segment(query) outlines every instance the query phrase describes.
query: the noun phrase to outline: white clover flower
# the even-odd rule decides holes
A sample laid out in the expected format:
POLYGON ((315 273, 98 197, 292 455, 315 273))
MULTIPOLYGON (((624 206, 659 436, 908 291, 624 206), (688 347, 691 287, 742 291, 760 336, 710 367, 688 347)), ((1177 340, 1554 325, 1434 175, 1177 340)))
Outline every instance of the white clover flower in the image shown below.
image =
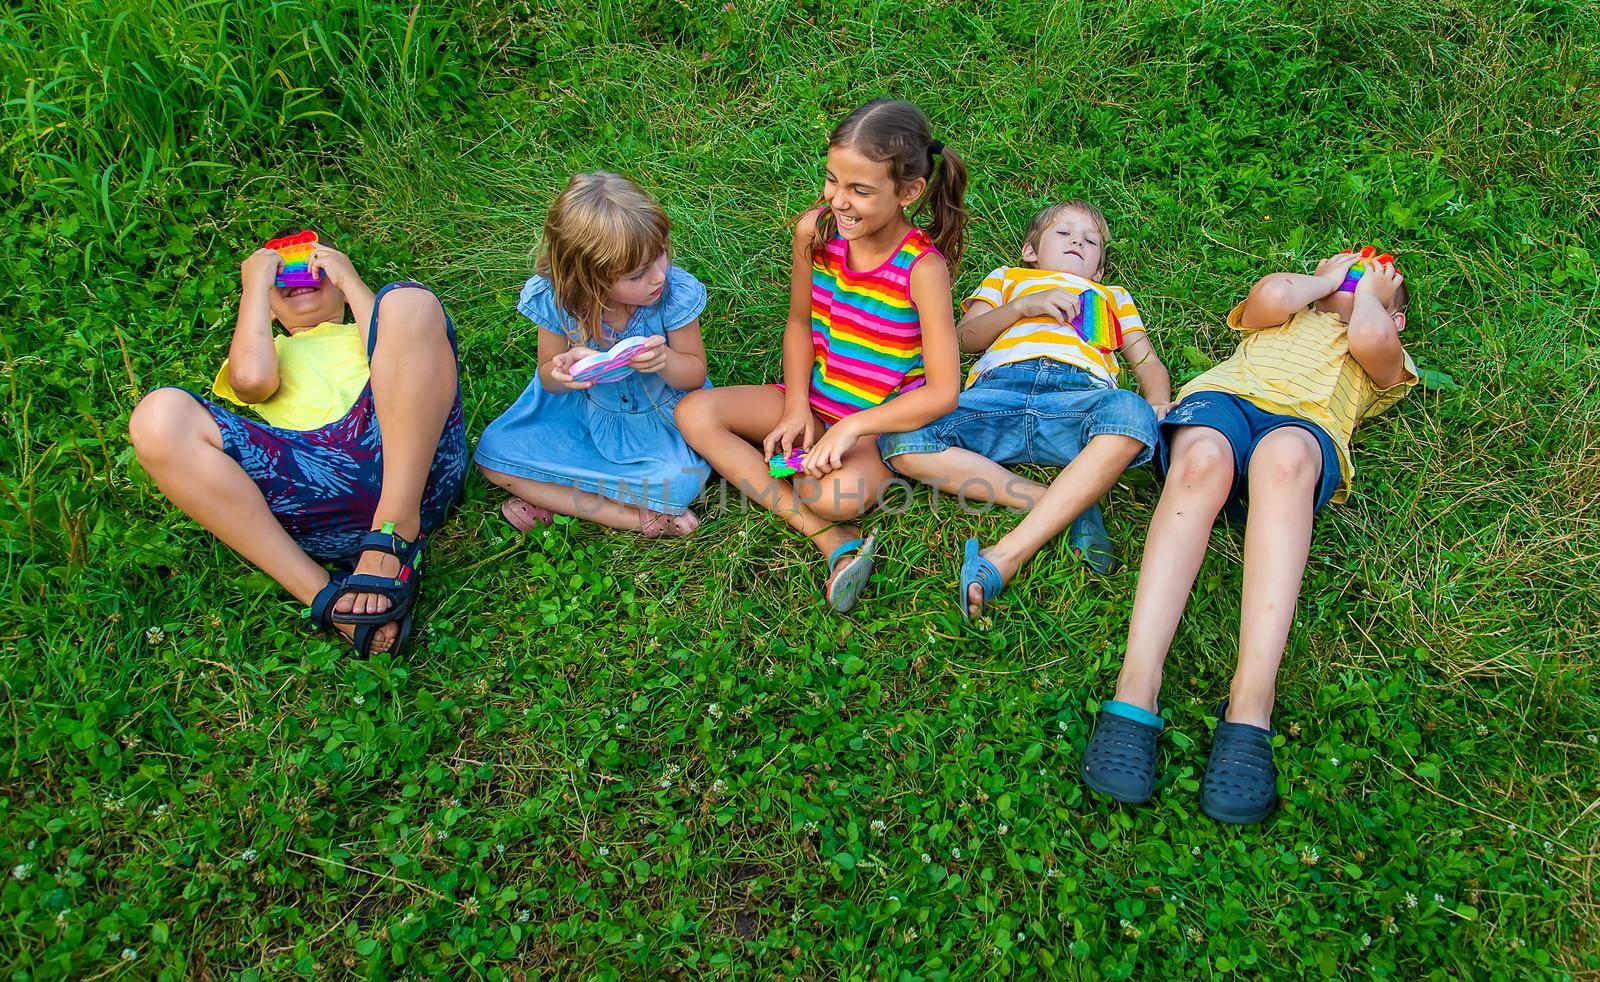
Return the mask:
POLYGON ((1196 845, 1191 847, 1191 854, 1197 857, 1201 855, 1201 851, 1200 846, 1196 845))
POLYGON ((913 943, 918 939, 918 934, 914 928, 908 928, 902 933, 903 941, 907 944, 913 943))
POLYGON ((1413 909, 1417 907, 1418 903, 1418 899, 1416 895, 1408 891, 1405 896, 1405 902, 1407 907, 1413 909))
POLYGON ((18 881, 24 881, 29 878, 33 870, 32 864, 24 863, 15 865, 12 871, 13 878, 18 881))
POLYGON ((55 919, 58 926, 64 926, 71 911, 71 908, 64 908, 57 914, 55 919))
POLYGON ((1370 933, 1364 933, 1362 937, 1362 947, 1365 948, 1370 947, 1372 943, 1372 938, 1370 933))
POLYGON ((725 794, 728 788, 726 781, 722 779, 718 779, 712 783, 708 791, 713 797, 719 797, 725 794))
POLYGON ((1445 905, 1446 899, 1442 894, 1435 892, 1433 895, 1433 902, 1437 905, 1445 905))
POLYGON ((258 853, 256 849, 252 848, 246 848, 241 854, 240 858, 247 863, 252 863, 257 859, 258 853))
POLYGON ((712 703, 707 705, 706 716, 713 720, 720 720, 723 714, 719 703, 712 703))
POLYGON ((1476 734, 1481 737, 1486 736, 1489 731, 1485 723, 1479 722, 1476 727, 1476 734))
POLYGON ((123 961, 130 962, 134 961, 138 956, 138 952, 133 947, 125 947, 122 951, 120 956, 123 961))
POLYGON ((1021 931, 1018 931, 1015 936, 1016 941, 1020 942, 1025 940, 1025 933, 1021 931))
POLYGON ((921 861, 923 864, 927 864, 931 863, 932 859, 931 855, 927 852, 921 853, 921 861))
POLYGON ((886 823, 880 819, 874 819, 870 824, 869 828, 873 835, 882 835, 886 829, 886 823))
POLYGON ((1332 756, 1331 761, 1332 765, 1336 767, 1340 765, 1340 758, 1336 756, 1332 756))
POLYGON ((531 918, 531 911, 527 909, 523 909, 518 912, 516 920, 520 923, 527 923, 531 918))
POLYGON ((1587 740, 1592 746, 1600 742, 1600 737, 1596 734, 1592 733, 1587 736, 1587 740))
POLYGON ((1316 847, 1309 847, 1301 851, 1299 859, 1303 865, 1314 866, 1318 864, 1320 857, 1316 847))
POLYGON ((166 633, 161 627, 156 626, 148 629, 146 633, 146 640, 149 645, 154 646, 161 644, 165 639, 166 633))
POLYGON ((804 823, 803 830, 806 834, 815 834, 818 830, 818 823, 814 820, 809 820, 804 823))
POLYGON ((363 706, 366 700, 364 695, 358 693, 354 696, 353 701, 354 705, 358 706, 363 706))
POLYGON ((603 846, 598 848, 598 855, 602 857, 606 857, 610 855, 610 851, 608 847, 603 846))
POLYGON ((1002 836, 1008 834, 1010 830, 1009 824, 1001 823, 997 828, 997 833, 1002 836))
POLYGON ((461 808, 461 803, 459 797, 451 797, 448 803, 451 808, 461 808))
POLYGON ((1059 878, 1063 875, 1061 871, 1054 867, 1049 867, 1045 873, 1046 878, 1049 879, 1059 878))
POLYGON ((952 855, 954 859, 959 860, 962 858, 962 851, 958 848, 952 849, 952 855))

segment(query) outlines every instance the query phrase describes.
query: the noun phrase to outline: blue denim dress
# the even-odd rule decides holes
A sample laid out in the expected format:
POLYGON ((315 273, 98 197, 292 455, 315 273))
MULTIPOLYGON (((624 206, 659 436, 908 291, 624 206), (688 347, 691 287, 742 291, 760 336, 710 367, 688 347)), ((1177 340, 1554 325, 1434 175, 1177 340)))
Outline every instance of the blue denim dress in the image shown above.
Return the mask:
MULTIPOLYGON (((635 374, 577 392, 547 392, 536 375, 516 402, 486 429, 475 452, 476 463, 496 471, 533 480, 570 486, 620 502, 679 515, 698 497, 710 473, 709 464, 689 447, 675 425, 674 408, 684 394, 656 374, 635 374)), ((696 278, 674 266, 670 268, 662 296, 654 305, 637 309, 624 330, 609 339, 613 343, 629 337, 665 336, 697 320, 706 305, 706 289, 696 278)), ((557 306, 549 280, 535 275, 524 284, 517 310, 545 330, 574 337, 573 319, 557 306)))

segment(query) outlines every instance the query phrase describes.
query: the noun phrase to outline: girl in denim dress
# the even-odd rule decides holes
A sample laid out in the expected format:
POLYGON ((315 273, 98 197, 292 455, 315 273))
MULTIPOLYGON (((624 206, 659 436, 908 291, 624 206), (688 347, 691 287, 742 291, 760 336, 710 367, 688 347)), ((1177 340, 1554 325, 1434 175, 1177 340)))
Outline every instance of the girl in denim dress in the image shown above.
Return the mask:
POLYGON ((687 392, 706 386, 706 360, 699 324, 707 291, 694 277, 669 263, 669 221, 660 206, 631 182, 615 174, 599 172, 574 176, 548 212, 538 272, 524 286, 517 310, 538 325, 538 372, 519 399, 484 431, 474 458, 487 478, 514 495, 501 509, 510 524, 526 531, 543 525, 557 512, 652 538, 689 535, 699 523, 687 507, 698 497, 710 473, 707 463, 686 444, 674 421, 674 407, 687 392), (650 342, 628 361, 631 373, 613 382, 577 381, 570 372, 576 362, 636 336, 650 342))

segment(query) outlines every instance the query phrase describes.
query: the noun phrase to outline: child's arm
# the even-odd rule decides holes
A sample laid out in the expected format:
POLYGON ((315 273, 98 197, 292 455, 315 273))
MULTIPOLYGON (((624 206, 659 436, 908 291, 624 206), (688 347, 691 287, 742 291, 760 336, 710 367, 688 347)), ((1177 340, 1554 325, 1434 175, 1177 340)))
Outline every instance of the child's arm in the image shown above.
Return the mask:
POLYGON ((334 286, 343 292, 354 322, 358 328, 363 348, 367 347, 375 300, 374 292, 361 279, 347 255, 324 244, 319 244, 308 259, 307 270, 313 274, 321 273, 334 286))
POLYGON ((697 319, 692 322, 667 333, 665 343, 653 346, 635 355, 630 361, 630 365, 636 372, 658 373, 667 384, 681 391, 691 391, 704 385, 707 375, 706 355, 699 323, 697 319))
POLYGON ((1361 256, 1355 252, 1341 252, 1322 261, 1312 276, 1284 272, 1269 274, 1258 281, 1251 289, 1239 319, 1240 326, 1247 331, 1282 325, 1307 306, 1337 291, 1349 269, 1361 256))
POLYGON ((275 250, 258 249, 241 264, 242 291, 235 330, 229 351, 227 381, 240 401, 246 404, 258 404, 270 398, 279 386, 278 366, 272 331, 272 320, 268 298, 283 259, 275 250))
POLYGON ((972 353, 985 351, 1007 330, 1023 317, 1047 316, 1054 317, 1063 325, 1071 322, 1081 312, 1081 299, 1069 291, 1055 288, 1016 299, 997 307, 983 299, 972 299, 958 327, 961 352, 972 353))
POLYGON ((1392 263, 1382 264, 1370 263, 1356 286, 1351 317, 1348 326, 1349 352, 1379 389, 1387 389, 1403 381, 1407 375, 1404 351, 1399 339, 1399 327, 1403 325, 1404 315, 1392 315, 1387 308, 1403 279, 1392 263))
POLYGON ((784 411, 779 423, 763 440, 763 451, 768 457, 780 451, 786 453, 795 446, 811 447, 817 432, 816 418, 810 409, 809 386, 815 351, 811 333, 811 298, 812 254, 820 208, 802 214, 796 225, 792 239, 791 272, 791 303, 784 334, 783 351, 784 411))
POLYGON ((559 393, 584 390, 593 386, 593 382, 575 382, 569 373, 570 365, 596 352, 586 347, 574 347, 567 336, 540 326, 538 330, 538 377, 546 392, 559 393))
POLYGON ((1144 331, 1138 331, 1128 335, 1129 339, 1120 351, 1123 358, 1131 367, 1138 380, 1140 393, 1152 407, 1158 420, 1164 418, 1171 406, 1172 395, 1170 374, 1157 355, 1153 346, 1144 331))
POLYGON ((913 266, 908 289, 920 317, 925 384, 913 390, 896 396, 875 407, 852 414, 828 430, 804 458, 805 470, 817 478, 841 466, 842 458, 858 439, 885 433, 910 432, 955 410, 960 394, 960 358, 952 308, 949 268, 941 256, 931 255, 913 266))

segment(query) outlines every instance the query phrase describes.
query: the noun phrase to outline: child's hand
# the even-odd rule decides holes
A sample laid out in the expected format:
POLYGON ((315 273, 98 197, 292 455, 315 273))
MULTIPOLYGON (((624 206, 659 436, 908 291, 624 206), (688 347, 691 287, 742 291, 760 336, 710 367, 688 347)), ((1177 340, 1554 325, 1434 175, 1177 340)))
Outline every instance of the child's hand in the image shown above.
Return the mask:
POLYGON ((573 347, 554 356, 550 363, 551 367, 550 374, 551 379, 573 391, 581 391, 593 386, 593 381, 575 381, 570 374, 571 366, 584 358, 597 354, 594 350, 584 347, 573 347))
POLYGON ((283 264, 282 255, 275 250, 261 248, 252 253, 241 263, 241 278, 243 287, 247 289, 268 289, 273 286, 276 277, 283 264))
POLYGON ((1081 296, 1064 289, 1055 288, 1026 296, 1019 301, 1026 317, 1050 317, 1065 325, 1070 323, 1080 315, 1082 308, 1081 296))
POLYGON ((804 459, 804 473, 813 478, 820 478, 841 467, 844 455, 855 445, 860 436, 848 418, 834 425, 806 452, 804 459))
POLYGON ((343 253, 324 244, 318 243, 307 259, 307 271, 313 275, 320 274, 333 286, 343 289, 349 284, 360 280, 349 258, 343 253))
POLYGON ((646 373, 658 373, 666 367, 668 359, 668 349, 665 338, 657 336, 650 339, 647 346, 638 350, 629 360, 629 366, 637 372, 646 373))
POLYGON ((1374 296, 1387 310, 1404 278, 1397 270, 1393 262, 1383 263, 1369 261, 1364 274, 1357 283, 1355 292, 1358 297, 1365 295, 1374 296))
POLYGON ((817 426, 815 417, 807 407, 792 414, 785 414, 774 429, 766 436, 763 442, 764 455, 769 459, 780 452, 786 455, 795 447, 810 448, 814 439, 817 426))
POLYGON ((1342 251, 1321 261, 1317 267, 1314 275, 1330 284, 1329 291, 1337 290, 1343 283, 1349 270, 1361 257, 1358 251, 1342 251))
POLYGON ((1158 423, 1164 419, 1176 403, 1170 401, 1161 403, 1151 403, 1151 407, 1158 423))

